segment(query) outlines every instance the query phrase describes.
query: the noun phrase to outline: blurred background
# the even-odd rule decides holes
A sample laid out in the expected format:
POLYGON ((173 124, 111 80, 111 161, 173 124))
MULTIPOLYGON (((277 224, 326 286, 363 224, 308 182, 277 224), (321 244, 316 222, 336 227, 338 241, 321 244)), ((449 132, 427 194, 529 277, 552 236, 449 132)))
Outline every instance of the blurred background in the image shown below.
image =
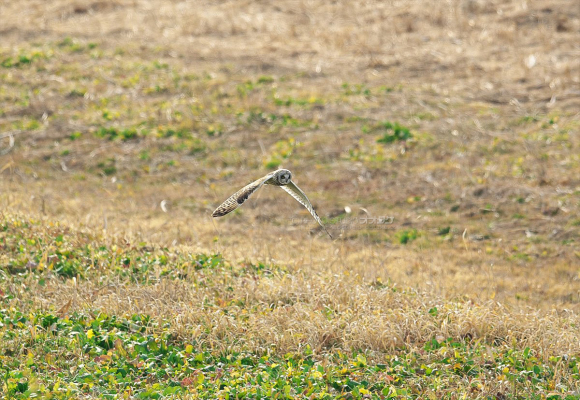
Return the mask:
POLYGON ((580 9, 571 1, 487 1, 479 0, 356 2, 292 1, 141 1, 135 0, 67 1, 21 0, 0 3, 0 209, 128 240, 190 252, 219 252, 232 260, 252 260, 317 271, 348 271, 370 281, 394 282, 449 298, 498 299, 515 306, 580 308, 580 9), (337 240, 330 241, 298 203, 274 187, 265 187, 232 215, 213 221, 209 214, 235 190, 277 168, 289 168, 337 240), (360 223, 366 218, 388 218, 388 224, 360 223))

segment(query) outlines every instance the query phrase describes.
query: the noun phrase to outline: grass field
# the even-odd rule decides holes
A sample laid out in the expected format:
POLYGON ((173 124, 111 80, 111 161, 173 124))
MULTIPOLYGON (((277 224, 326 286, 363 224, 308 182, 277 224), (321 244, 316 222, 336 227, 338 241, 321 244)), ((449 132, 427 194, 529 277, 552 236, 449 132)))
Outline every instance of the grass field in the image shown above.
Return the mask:
POLYGON ((306 399, 580 399, 580 10, 564 0, 533 1, 425 0, 379 2, 215 2, 115 0, 25 0, 0 3, 0 397, 10 399, 40 398, 183 399, 287 398, 306 399), (334 237, 332 241, 300 205, 276 187, 264 187, 233 214, 213 221, 210 213, 235 190, 277 168, 289 168, 334 237))

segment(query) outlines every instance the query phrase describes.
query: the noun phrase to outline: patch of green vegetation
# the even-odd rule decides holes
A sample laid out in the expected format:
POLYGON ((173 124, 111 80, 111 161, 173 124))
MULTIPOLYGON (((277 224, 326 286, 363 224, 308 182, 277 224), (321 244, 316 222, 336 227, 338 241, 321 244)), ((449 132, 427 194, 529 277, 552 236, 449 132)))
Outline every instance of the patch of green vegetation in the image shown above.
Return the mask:
POLYGON ((192 139, 187 141, 186 143, 188 148, 188 152, 191 156, 196 154, 205 152, 205 151, 207 147, 205 143, 200 139, 196 138, 192 138, 192 139))
POLYGON ((38 120, 25 118, 26 119, 18 120, 12 123, 12 125, 14 129, 23 130, 35 130, 39 129, 42 125, 41 124, 38 120))
POLYGON ((82 137, 82 133, 78 131, 74 131, 76 132, 71 133, 69 137, 70 140, 73 141, 78 139, 82 137))
POLYGON ((445 211, 441 210, 428 210, 426 213, 431 216, 442 216, 446 215, 445 211))
POLYGON ((22 66, 27 64, 31 64, 33 59, 27 56, 22 55, 15 59, 9 57, 1 61, 0 65, 5 68, 14 68, 22 66))
MULTIPOLYGON (((168 256, 166 252, 160 251, 155 252, 145 247, 131 248, 124 248, 116 244, 108 246, 96 241, 92 235, 68 235, 66 231, 57 227, 49 230, 44 230, 41 221, 16 219, 3 221, 1 226, 1 238, 5 262, 0 267, 10 274, 18 274, 25 278, 24 274, 32 275, 37 281, 51 279, 53 272, 60 276, 87 279, 97 278, 105 271, 134 282, 155 282, 162 276, 180 280, 187 269, 210 269, 224 266, 220 255, 200 255, 196 257, 174 255, 168 256)), ((106 171, 114 169, 115 160, 111 158, 98 165, 106 171)))
POLYGON ((437 119, 437 116, 429 112, 424 112, 420 113, 414 114, 414 117, 418 118, 419 120, 426 121, 433 121, 437 119))
POLYGON ((120 117, 120 113, 117 111, 103 110, 102 114, 102 118, 108 121, 115 120, 113 119, 117 119, 120 117))
POLYGON ((383 137, 378 139, 377 142, 387 144, 392 143, 396 141, 409 140, 412 136, 412 135, 409 129, 405 127, 398 125, 397 123, 393 124, 386 122, 383 126, 385 130, 390 131, 390 132, 385 133, 383 137))
POLYGON ((323 100, 313 96, 307 99, 288 97, 284 99, 278 98, 279 97, 274 97, 273 101, 276 106, 286 106, 288 107, 294 105, 302 106, 319 104, 324 104, 323 100))
POLYGON ((274 125, 285 126, 299 127, 303 127, 310 126, 311 121, 303 121, 286 114, 281 115, 271 114, 271 119, 274 123, 274 125))
POLYGON ((170 67, 168 63, 164 62, 160 62, 159 60, 155 60, 152 64, 153 68, 159 70, 168 70, 170 67))
POLYGON ((40 60, 44 60, 48 59, 52 57, 52 53, 41 50, 31 50, 27 51, 21 50, 19 54, 14 56, 3 58, 0 62, 0 66, 4 68, 21 68, 26 67, 32 65, 35 61, 40 60))
POLYGON ((262 76, 258 78, 257 83, 262 84, 267 83, 271 83, 275 81, 273 77, 269 76, 262 76))
POLYGON ((237 114, 237 120, 240 125, 251 124, 256 124, 269 126, 269 132, 276 132, 285 127, 308 127, 311 129, 317 129, 318 125, 313 123, 311 120, 302 120, 295 118, 289 114, 285 114, 267 113, 258 108, 253 108, 246 113, 241 112, 237 114))
MULTIPOLYGON (((396 90, 395 89, 395 88, 387 86, 380 86, 379 88, 378 86, 378 91, 381 92, 386 93, 390 93, 396 90)), ((399 86, 399 90, 401 87, 402 86, 399 86)))
POLYGON ((116 162, 114 158, 108 158, 106 161, 97 163, 97 167, 102 171, 102 173, 108 176, 110 176, 116 174, 117 170, 115 163, 117 163, 116 162))
POLYGON ((186 129, 176 129, 168 127, 164 127, 160 126, 157 129, 157 136, 163 138, 175 137, 180 139, 189 138, 187 139, 192 138, 192 132, 186 129))
POLYGON ((85 50, 85 46, 83 45, 77 40, 70 37, 65 37, 64 39, 57 43, 58 47, 62 48, 72 53, 81 52, 85 50))
POLYGON ((270 169, 276 169, 281 165, 282 161, 282 160, 279 156, 275 155, 272 155, 268 157, 268 158, 264 160, 263 164, 265 168, 270 169))
POLYGON ((205 142, 198 138, 193 138, 160 145, 159 150, 163 151, 180 153, 185 152, 190 155, 194 155, 204 153, 207 147, 205 142))
POLYGON ((139 154, 139 159, 142 161, 148 161, 151 159, 150 155, 149 150, 141 150, 139 154))
POLYGON ((264 160, 264 166, 269 169, 274 169, 280 166, 283 161, 284 160, 289 158, 299 144, 297 144, 294 138, 290 138, 286 140, 281 140, 275 143, 274 148, 270 155, 264 160))
POLYGON ((325 225, 333 225, 338 224, 343 222, 345 218, 349 215, 345 212, 341 212, 339 215, 335 215, 335 216, 331 218, 325 217, 321 217, 321 219, 325 225))
POLYGON ((165 94, 169 93, 170 89, 166 86, 158 84, 150 86, 144 89, 143 90, 143 94, 148 95, 152 95, 165 94))
POLYGON ((243 123, 243 117, 245 117, 245 123, 250 124, 254 123, 263 124, 271 124, 278 117, 274 114, 270 114, 266 113, 261 109, 257 108, 251 108, 247 113, 241 112, 237 114, 238 120, 241 123, 243 123))
MULTIPOLYGON (((367 97, 371 97, 371 90, 366 85, 362 84, 355 84, 343 83, 341 86, 343 90, 343 94, 347 96, 356 95, 361 95, 361 94, 367 97)), ((387 91, 387 89, 384 90, 387 91)))
POLYGON ((498 212, 496 208, 491 204, 486 204, 485 207, 484 207, 480 209, 480 213, 485 214, 498 212))
MULTIPOLYGON (((389 236, 385 231, 378 229, 357 229, 356 233, 355 233, 348 236, 353 237, 362 238, 365 242, 372 243, 380 244, 384 243, 388 243, 391 241, 389 236)), ((348 230, 348 225, 347 228, 348 230)))
POLYGON ((248 95, 250 93, 256 89, 256 84, 255 84, 250 80, 249 80, 245 82, 237 85, 236 87, 237 93, 239 98, 246 98, 248 95))
POLYGON ((100 138, 105 138, 111 140, 120 139, 124 141, 138 138, 141 134, 134 128, 118 129, 114 127, 101 127, 96 131, 95 135, 100 138))
POLYGON ((85 96, 87 92, 88 91, 84 88, 79 89, 75 88, 76 89, 72 89, 68 94, 68 97, 71 98, 77 97, 81 98, 85 96))
POLYGON ((415 240, 420 236, 419 232, 415 229, 411 229, 409 230, 403 230, 396 233, 395 236, 399 243, 402 244, 407 244, 415 240))
POLYGON ((142 77, 141 73, 139 72, 138 72, 126 78, 121 81, 121 86, 125 88, 134 88, 140 81, 142 77))
POLYGON ((220 124, 215 124, 211 125, 208 125, 206 129, 206 134, 211 137, 218 136, 220 136, 223 132, 224 127, 220 124))
POLYGON ((350 123, 362 121, 365 122, 369 119, 367 118, 355 115, 353 116, 343 117, 343 120, 346 122, 350 123))
POLYGON ((407 140, 412 138, 413 136, 409 128, 392 122, 388 121, 369 126, 370 125, 363 125, 362 129, 363 133, 369 133, 378 131, 383 130, 387 132, 377 140, 378 143, 389 144, 398 141, 402 141, 407 140))
POLYGON ((529 254, 525 252, 520 250, 521 249, 517 246, 513 246, 512 248, 512 252, 510 253, 508 258, 513 261, 522 261, 527 262, 532 261, 532 256, 529 254))
POLYGON ((532 122, 537 122, 541 119, 537 116, 533 115, 526 115, 518 119, 517 123, 520 124, 526 124, 532 122))
POLYGON ((495 137, 492 142, 492 146, 491 147, 488 151, 493 153, 500 154, 508 154, 513 152, 513 142, 496 137, 495 137))

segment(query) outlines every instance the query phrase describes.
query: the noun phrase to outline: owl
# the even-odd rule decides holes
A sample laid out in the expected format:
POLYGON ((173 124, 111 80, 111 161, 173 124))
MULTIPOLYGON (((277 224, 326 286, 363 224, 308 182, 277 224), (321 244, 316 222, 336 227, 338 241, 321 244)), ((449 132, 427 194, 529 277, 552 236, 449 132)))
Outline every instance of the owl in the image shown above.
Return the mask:
POLYGON ((332 236, 323 225, 321 220, 315 211, 309 200, 305 194, 292 180, 292 173, 286 169, 281 169, 272 172, 240 189, 226 200, 212 213, 212 217, 221 217, 233 211, 243 204, 249 197, 254 192, 264 185, 271 185, 278 186, 284 190, 307 209, 314 218, 332 239, 332 236))

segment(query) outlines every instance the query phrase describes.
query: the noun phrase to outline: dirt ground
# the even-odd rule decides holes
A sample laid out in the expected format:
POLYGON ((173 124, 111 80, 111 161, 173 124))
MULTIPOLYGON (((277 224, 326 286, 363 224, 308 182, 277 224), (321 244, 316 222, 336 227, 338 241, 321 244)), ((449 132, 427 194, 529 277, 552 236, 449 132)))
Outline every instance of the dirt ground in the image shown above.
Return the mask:
POLYGON ((109 235, 192 251, 219 251, 231 260, 256 260, 285 265, 296 270, 349 272, 369 281, 381 279, 449 298, 464 297, 477 301, 498 300, 517 308, 580 310, 580 9, 570 1, 481 1, 477 0, 354 2, 293 1, 63 1, 25 0, 0 3, 0 132, 5 153, 0 159, 0 205, 6 212, 30 215, 82 229, 105 231, 109 235), (210 212, 236 189, 278 167, 289 168, 337 239, 330 242, 293 199, 274 188, 264 188, 235 214, 212 222, 210 212), (389 132, 386 122, 409 128, 412 138, 377 142, 389 132), (365 217, 392 217, 392 223, 373 226, 359 222, 365 217), (339 218, 357 218, 349 227, 339 218))

